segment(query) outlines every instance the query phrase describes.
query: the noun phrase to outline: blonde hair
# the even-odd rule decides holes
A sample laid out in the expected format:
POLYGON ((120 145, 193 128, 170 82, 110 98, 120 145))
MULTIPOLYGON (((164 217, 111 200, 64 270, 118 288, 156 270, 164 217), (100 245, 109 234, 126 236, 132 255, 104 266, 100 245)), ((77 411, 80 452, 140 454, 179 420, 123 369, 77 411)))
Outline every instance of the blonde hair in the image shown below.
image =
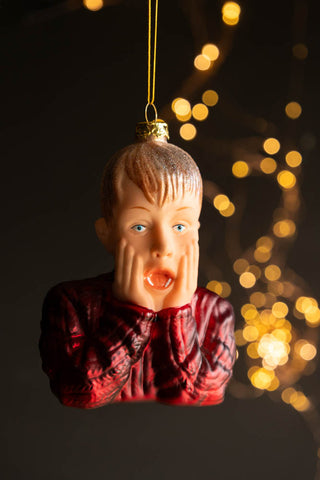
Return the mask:
POLYGON ((157 203, 160 207, 168 200, 174 200, 187 192, 194 193, 202 202, 202 181, 200 172, 196 164, 190 155, 180 148, 163 140, 145 140, 128 146, 116 153, 107 163, 104 169, 101 185, 101 207, 104 218, 109 222, 113 217, 113 209, 118 199, 119 185, 124 173, 142 190, 149 203, 157 203))

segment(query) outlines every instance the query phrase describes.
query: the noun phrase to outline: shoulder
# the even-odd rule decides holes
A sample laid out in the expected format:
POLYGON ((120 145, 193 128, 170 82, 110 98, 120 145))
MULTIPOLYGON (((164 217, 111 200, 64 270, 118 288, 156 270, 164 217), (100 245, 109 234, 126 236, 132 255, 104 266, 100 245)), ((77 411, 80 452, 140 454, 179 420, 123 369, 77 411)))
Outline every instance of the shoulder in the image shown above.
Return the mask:
POLYGON ((84 279, 73 280, 61 282, 51 287, 47 293, 45 299, 45 303, 52 300, 57 301, 58 299, 67 298, 71 302, 81 303, 84 302, 86 303, 92 300, 96 300, 100 297, 104 296, 110 292, 113 279, 113 272, 110 272, 93 277, 84 279))
POLYGON ((214 318, 215 322, 221 323, 229 319, 234 319, 234 312, 231 303, 227 300, 221 297, 215 293, 207 289, 202 287, 198 287, 193 297, 192 302, 192 306, 197 315, 201 315, 203 317, 209 317, 214 318))

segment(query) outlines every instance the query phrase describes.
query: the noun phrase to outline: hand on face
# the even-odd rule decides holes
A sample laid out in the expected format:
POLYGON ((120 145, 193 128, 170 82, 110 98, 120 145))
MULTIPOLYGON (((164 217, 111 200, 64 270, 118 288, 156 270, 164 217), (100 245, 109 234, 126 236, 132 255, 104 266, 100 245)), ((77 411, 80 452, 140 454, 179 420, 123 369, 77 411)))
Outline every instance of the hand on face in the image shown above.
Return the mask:
POLYGON ((176 279, 175 279, 172 290, 169 293, 164 299, 162 308, 179 307, 185 305, 191 301, 193 293, 194 293, 197 287, 199 256, 199 246, 197 241, 193 239, 191 244, 188 245, 185 254, 182 255, 180 260, 176 279))
POLYGON ((125 239, 121 239, 116 250, 115 261, 115 276, 112 288, 114 296, 120 300, 126 302, 130 302, 144 307, 153 310, 156 308, 151 294, 145 289, 144 284, 143 265, 142 258, 135 252, 133 247, 127 243, 125 239))

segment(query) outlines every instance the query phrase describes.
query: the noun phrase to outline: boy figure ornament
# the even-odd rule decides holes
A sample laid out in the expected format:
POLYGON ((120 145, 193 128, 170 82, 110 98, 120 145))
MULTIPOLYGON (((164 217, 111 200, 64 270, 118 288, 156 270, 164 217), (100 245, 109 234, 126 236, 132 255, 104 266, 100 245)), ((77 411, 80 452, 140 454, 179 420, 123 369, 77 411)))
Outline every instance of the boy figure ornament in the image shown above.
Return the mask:
POLYGON ((102 217, 95 222, 96 233, 106 250, 115 257, 115 271, 89 279, 60 283, 49 291, 44 302, 40 346, 44 370, 49 377, 52 391, 64 405, 82 408, 95 408, 111 403, 125 401, 156 401, 173 405, 214 405, 223 401, 225 389, 235 360, 234 317, 230 303, 204 288, 197 288, 199 252, 198 243, 199 219, 202 201, 202 182, 199 170, 192 158, 183 150, 167 142, 166 123, 158 121, 137 126, 138 141, 115 154, 106 165, 102 181, 101 194, 102 217))

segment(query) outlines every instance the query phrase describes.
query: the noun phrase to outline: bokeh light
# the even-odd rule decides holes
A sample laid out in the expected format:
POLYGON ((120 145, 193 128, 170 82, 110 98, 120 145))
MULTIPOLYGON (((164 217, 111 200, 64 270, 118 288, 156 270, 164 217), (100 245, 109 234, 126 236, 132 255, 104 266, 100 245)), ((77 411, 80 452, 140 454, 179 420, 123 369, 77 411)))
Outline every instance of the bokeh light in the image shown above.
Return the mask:
POLYGON ((297 102, 293 102, 295 101, 288 103, 285 108, 286 115, 291 119, 297 119, 301 115, 302 111, 301 105, 297 102))
POLYGON ((215 61, 219 56, 220 52, 219 53, 219 49, 216 45, 212 44, 206 44, 202 49, 202 54, 208 57, 211 61, 215 61))
POLYGON ((289 189, 294 187, 296 183, 296 179, 295 175, 291 172, 287 170, 283 170, 279 172, 277 176, 277 180, 280 186, 285 189, 289 189))
POLYGON ((249 167, 247 163, 243 161, 238 161, 234 163, 232 167, 232 174, 238 178, 242 178, 246 177, 249 173, 250 171, 249 167))
POLYGON ((229 199, 226 195, 222 194, 219 194, 214 197, 213 204, 216 209, 220 211, 220 210, 224 210, 228 208, 230 204, 230 200, 229 199))
POLYGON ((83 0, 83 4, 85 7, 86 8, 91 11, 97 11, 103 8, 103 0, 83 0))
POLYGON ((209 112, 207 106, 201 103, 197 103, 192 109, 192 114, 195 119, 199 121, 202 121, 206 119, 208 115, 209 112))
POLYGON ((233 215, 235 211, 235 205, 231 202, 230 202, 227 208, 219 210, 221 215, 225 217, 229 217, 233 215))
POLYGON ((271 253, 269 248, 265 246, 258 246, 254 252, 254 257, 257 262, 262 263, 268 262, 271 256, 271 253))
POLYGON ((233 270, 239 275, 245 271, 249 264, 247 260, 242 258, 238 258, 233 264, 233 270))
POLYGON ((273 173, 276 169, 277 168, 277 164, 275 160, 274 159, 270 157, 265 157, 267 158, 262 159, 260 163, 260 168, 265 174, 269 174, 273 173))
POLYGON ((297 167, 301 164, 302 160, 302 156, 301 155, 298 151, 292 150, 287 153, 285 158, 286 162, 289 166, 293 168, 297 167))
POLYGON ((180 136, 185 140, 189 141, 194 139, 197 133, 196 127, 192 124, 190 123, 186 123, 180 127, 180 136))
POLYGON ((299 60, 303 60, 307 58, 308 54, 308 49, 306 45, 302 43, 297 43, 299 44, 295 44, 292 49, 293 55, 299 60))
POLYGON ((265 305, 266 299, 265 294, 261 292, 255 292, 250 295, 250 302, 259 308, 265 305))
POLYGON ((264 271, 265 275, 266 278, 271 281, 275 281, 279 279, 281 275, 281 269, 276 265, 268 265, 265 269, 264 271))
POLYGON ((272 314, 277 318, 283 318, 287 315, 289 310, 287 305, 283 302, 276 302, 272 307, 272 314))
POLYGON ((189 101, 183 98, 177 98, 172 102, 171 107, 175 114, 182 116, 185 116, 191 113, 191 106, 189 101))
POLYGON ((224 4, 222 8, 222 18, 224 22, 225 23, 230 26, 235 25, 239 22, 239 18, 241 11, 240 5, 239 4, 235 2, 229 1, 224 4))
POLYGON ((263 148, 268 155, 273 155, 277 153, 280 149, 280 143, 276 138, 271 137, 267 139, 266 139, 263 144, 263 148))
POLYGON ((212 90, 207 90, 203 93, 202 98, 203 103, 207 105, 208 106, 214 106, 218 103, 219 97, 216 91, 212 90))
POLYGON ((194 65, 198 70, 203 71, 204 71, 209 69, 211 65, 211 61, 210 58, 205 55, 201 54, 200 54, 196 56, 194 60, 194 65))
POLYGON ((245 288, 251 288, 255 285, 256 281, 256 278, 253 273, 249 272, 245 272, 241 274, 239 280, 240 284, 245 288))
POLYGON ((296 228, 295 223, 291 220, 282 220, 277 222, 276 222, 273 227, 273 231, 276 236, 280 238, 283 238, 294 235, 296 228))

